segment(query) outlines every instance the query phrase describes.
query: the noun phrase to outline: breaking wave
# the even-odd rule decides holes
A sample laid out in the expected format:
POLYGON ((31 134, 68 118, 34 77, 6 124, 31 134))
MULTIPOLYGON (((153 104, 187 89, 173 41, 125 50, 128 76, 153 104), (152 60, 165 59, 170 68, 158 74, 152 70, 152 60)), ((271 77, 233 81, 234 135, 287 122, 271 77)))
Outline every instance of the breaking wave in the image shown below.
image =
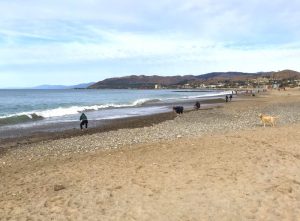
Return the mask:
POLYGON ((228 91, 223 91, 221 92, 215 93, 211 93, 202 95, 194 96, 186 96, 182 98, 187 99, 195 99, 200 98, 211 97, 215 97, 224 96, 232 93, 228 91))
MULTIPOLYGON (((79 113, 91 111, 95 111, 103 109, 116 108, 137 107, 156 103, 162 101, 162 99, 144 98, 142 99, 137 99, 131 103, 123 104, 106 104, 96 105, 84 106, 80 106, 60 107, 51 109, 43 110, 38 110, 26 112, 22 112, 14 114, 4 116, 0 116, 0 126, 6 125, 13 124, 23 123, 36 121, 48 118, 61 117, 70 115, 74 115, 79 113)), ((163 101, 168 101, 184 99, 195 99, 207 97, 222 96, 228 94, 228 91, 223 91, 223 92, 204 94, 197 96, 186 96, 174 98, 164 98, 163 101)))
POLYGON ((4 117, 0 117, 0 126, 12 124, 24 123, 34 121, 45 119, 43 117, 36 114, 35 113, 31 114, 25 114, 19 113, 21 114, 12 115, 4 117))
POLYGON ((68 115, 72 115, 84 112, 102 110, 100 109, 117 108, 136 107, 144 105, 150 103, 154 103, 160 101, 160 99, 140 99, 128 104, 106 104, 100 105, 82 106, 60 107, 52 109, 37 111, 25 112, 4 116, 0 116, 0 126, 3 125, 22 123, 33 121, 41 120, 46 118, 59 117, 60 117, 68 115))

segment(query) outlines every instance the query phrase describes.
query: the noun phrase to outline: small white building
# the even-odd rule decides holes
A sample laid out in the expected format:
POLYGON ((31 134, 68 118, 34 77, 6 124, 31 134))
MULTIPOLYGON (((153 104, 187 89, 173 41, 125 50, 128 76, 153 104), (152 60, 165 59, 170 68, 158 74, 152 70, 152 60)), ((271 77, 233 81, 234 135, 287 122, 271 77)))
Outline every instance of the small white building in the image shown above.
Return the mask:
POLYGON ((182 88, 187 89, 191 89, 192 88, 190 84, 186 83, 188 84, 184 84, 182 87, 182 88))
POLYGON ((216 88, 218 86, 216 85, 208 85, 209 88, 216 88))
POLYGON ((159 84, 155 84, 155 89, 161 89, 161 85, 159 84))

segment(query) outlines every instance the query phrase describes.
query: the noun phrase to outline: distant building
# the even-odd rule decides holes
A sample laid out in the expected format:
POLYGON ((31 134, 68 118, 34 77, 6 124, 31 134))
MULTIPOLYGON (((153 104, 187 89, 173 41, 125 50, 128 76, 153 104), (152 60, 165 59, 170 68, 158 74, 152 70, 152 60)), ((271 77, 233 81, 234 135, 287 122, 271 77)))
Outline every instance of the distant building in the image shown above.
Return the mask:
POLYGON ((182 88, 187 89, 191 89, 192 88, 190 84, 184 84, 182 87, 182 88))
POLYGON ((218 86, 216 85, 211 85, 213 84, 207 86, 210 88, 216 88, 218 86))
POLYGON ((252 79, 252 82, 255 83, 260 84, 264 84, 269 83, 269 79, 265 77, 259 77, 255 79, 252 79))
POLYGON ((265 89, 269 89, 270 87, 270 85, 264 84, 265 85, 260 85, 259 89, 260 88, 265 89))
POLYGON ((155 84, 155 89, 161 89, 161 85, 159 84, 155 84))

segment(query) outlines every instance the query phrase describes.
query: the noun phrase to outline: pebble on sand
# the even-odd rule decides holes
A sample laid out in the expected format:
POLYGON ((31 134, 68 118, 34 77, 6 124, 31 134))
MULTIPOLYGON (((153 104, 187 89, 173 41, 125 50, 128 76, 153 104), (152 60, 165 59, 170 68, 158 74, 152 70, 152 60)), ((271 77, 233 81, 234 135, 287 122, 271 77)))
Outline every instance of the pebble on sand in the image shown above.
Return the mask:
POLYGON ((59 191, 65 189, 65 186, 61 184, 57 184, 55 185, 54 186, 54 191, 59 191))

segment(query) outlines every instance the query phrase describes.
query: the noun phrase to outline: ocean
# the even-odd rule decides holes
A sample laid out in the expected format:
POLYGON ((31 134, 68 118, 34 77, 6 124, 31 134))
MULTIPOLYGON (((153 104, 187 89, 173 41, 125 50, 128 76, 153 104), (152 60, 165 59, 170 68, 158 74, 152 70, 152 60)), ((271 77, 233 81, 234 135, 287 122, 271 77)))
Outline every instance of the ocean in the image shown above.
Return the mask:
POLYGON ((188 101, 223 97, 230 92, 226 91, 207 91, 167 90, 79 90, 72 89, 68 90, 0 90, 0 132, 13 128, 27 128, 50 124, 66 122, 78 122, 80 113, 85 112, 90 121, 123 118, 135 116, 140 116, 170 111, 172 106, 182 104, 188 101))

